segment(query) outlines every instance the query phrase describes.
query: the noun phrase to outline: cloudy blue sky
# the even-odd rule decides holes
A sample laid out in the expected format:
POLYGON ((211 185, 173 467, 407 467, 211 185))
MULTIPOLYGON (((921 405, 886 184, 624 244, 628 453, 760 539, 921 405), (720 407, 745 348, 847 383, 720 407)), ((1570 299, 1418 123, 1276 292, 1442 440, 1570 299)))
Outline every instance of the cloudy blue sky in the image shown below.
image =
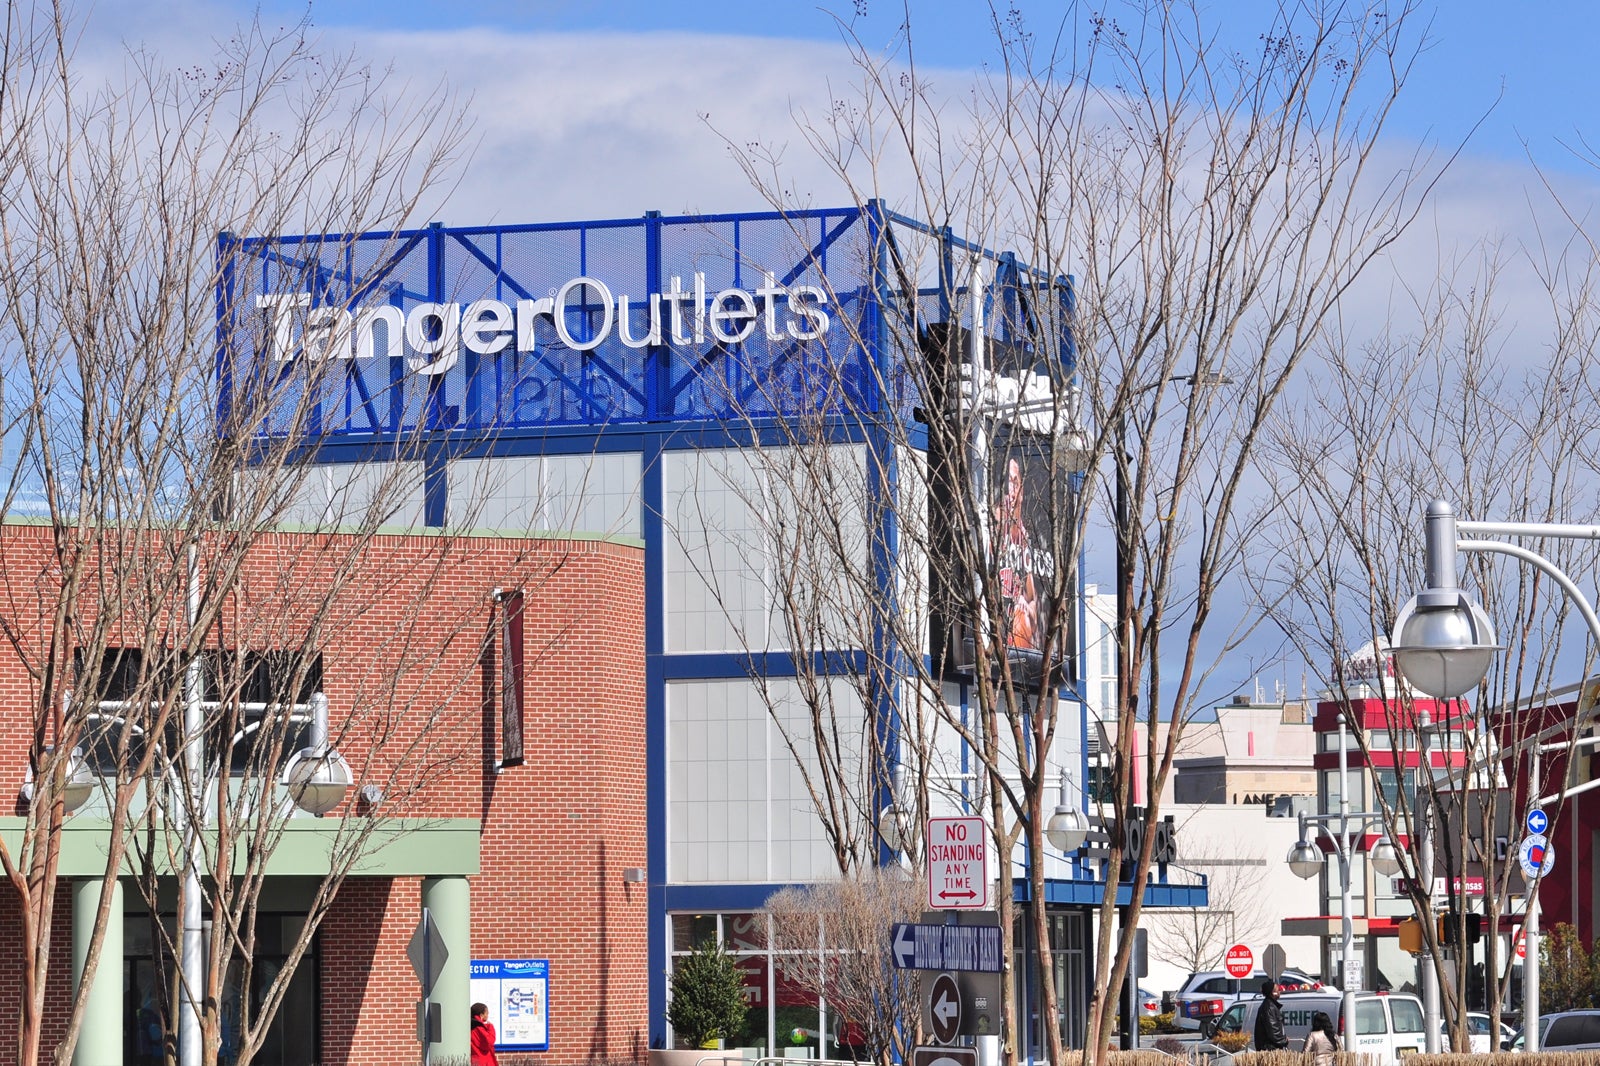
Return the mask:
MULTIPOLYGON (((419 95, 461 94, 475 149, 460 178, 428 205, 431 217, 453 225, 633 217, 645 212, 761 210, 769 204, 731 160, 725 143, 760 142, 782 158, 783 181, 814 206, 838 206, 850 199, 804 141, 803 124, 851 92, 857 75, 840 40, 842 18, 868 48, 887 47, 899 35, 906 5, 884 0, 834 0, 821 6, 802 0, 504 0, 314 0, 308 16, 328 48, 349 50, 392 72, 396 88, 419 95)), ((1600 193, 1600 170, 1589 162, 1583 134, 1600 138, 1593 42, 1600 38, 1600 3, 1560 0, 1534 5, 1442 0, 1419 6, 1428 41, 1388 131, 1403 156, 1421 143, 1468 144, 1422 220, 1390 257, 1388 278, 1349 299, 1348 316, 1379 321, 1415 276, 1425 288, 1440 262, 1478 240, 1531 250, 1560 239, 1563 223, 1542 186, 1553 183, 1570 209, 1586 211, 1600 193)), ((256 0, 101 0, 89 10, 83 49, 111 63, 124 45, 139 43, 175 65, 208 57, 212 42, 255 13, 256 0)), ((972 72, 993 55, 989 7, 977 0, 908 0, 919 69, 956 103, 972 72)), ((1248 51, 1265 25, 1274 0, 1201 0, 1227 45, 1248 51)), ((1509 332, 1524 349, 1539 344, 1536 335, 1517 335, 1519 308, 1537 308, 1543 296, 1526 263, 1501 280, 1509 332)), ((1282 647, 1269 641, 1247 667, 1215 682, 1219 699, 1263 671, 1297 688, 1301 667, 1277 659, 1282 647)), ((1058 31, 1065 3, 1017 0, 1029 29, 1045 40, 1058 31)), ((304 2, 260 0, 263 18, 289 24, 307 15, 304 2)), ((899 177, 890 166, 879 187, 893 189, 899 177)))
MULTIPOLYGON (((729 162, 716 134, 792 145, 784 161, 820 203, 839 202, 798 144, 793 115, 823 109, 854 77, 839 42, 841 18, 870 46, 890 44, 906 17, 899 0, 699 0, 673 3, 654 0, 312 0, 309 18, 327 42, 356 49, 420 92, 445 84, 472 97, 471 114, 480 148, 457 196, 441 206, 445 221, 456 224, 636 215, 645 210, 734 210, 762 205, 729 162)), ((1522 7, 1477 0, 1446 0, 1421 8, 1430 41, 1390 129, 1399 137, 1454 143, 1481 121, 1459 179, 1495 184, 1497 204, 1510 210, 1531 158, 1548 171, 1587 181, 1596 171, 1571 153, 1589 126, 1597 81, 1591 43, 1600 36, 1600 5, 1564 0, 1522 7)), ((254 12, 254 0, 101 0, 89 20, 95 44, 137 40, 178 58, 254 12)), ((992 57, 989 6, 979 0, 908 0, 916 51, 925 69, 958 76, 992 57)), ((1229 43, 1247 47, 1260 31, 1273 0, 1218 0, 1203 5, 1229 43)), ((1028 27, 1043 40, 1058 32, 1064 3, 1016 0, 1028 27)), ((292 22, 308 12, 304 2, 262 0, 264 17, 292 22)))
MULTIPOLYGON (((1553 0, 1528 6, 1481 0, 1444 0, 1419 6, 1420 17, 1431 24, 1430 45, 1395 125, 1396 132, 1418 136, 1460 136, 1489 109, 1495 109, 1473 142, 1475 149, 1504 160, 1523 161, 1525 141, 1542 163, 1564 166, 1561 145, 1592 126, 1597 78, 1592 45, 1600 34, 1600 6, 1580 0, 1553 0)), ((839 18, 852 23, 867 44, 892 40, 908 7, 899 0, 835 0, 820 4, 799 0, 702 0, 675 3, 658 0, 482 0, 457 6, 424 0, 317 0, 310 9, 318 26, 381 33, 445 34, 476 27, 507 35, 612 34, 624 37, 677 34, 747 37, 773 45, 837 45, 839 18)), ((990 6, 981 0, 911 0, 908 5, 918 52, 928 64, 960 70, 989 58, 990 6)), ((1258 32, 1264 12, 1277 6, 1267 0, 1213 0, 1202 5, 1225 31, 1236 30, 1246 39, 1258 32)), ((1054 32, 1067 5, 1059 1, 1015 0, 1029 27, 1043 37, 1054 32)), ((304 5, 269 0, 266 9, 289 17, 304 10, 304 5)))

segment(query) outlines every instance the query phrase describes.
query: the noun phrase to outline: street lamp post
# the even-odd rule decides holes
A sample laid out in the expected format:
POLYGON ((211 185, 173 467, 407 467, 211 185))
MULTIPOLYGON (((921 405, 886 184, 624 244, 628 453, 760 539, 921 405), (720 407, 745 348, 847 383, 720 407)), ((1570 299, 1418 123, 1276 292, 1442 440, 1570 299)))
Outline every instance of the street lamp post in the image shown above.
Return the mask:
MULTIPOLYGON (((1392 648, 1397 668, 1415 688, 1439 699, 1457 698, 1481 684, 1498 647, 1486 615, 1455 583, 1455 552, 1503 553, 1529 565, 1549 576, 1563 591, 1588 626, 1596 647, 1600 647, 1600 620, 1577 584, 1550 560, 1526 548, 1498 541, 1458 539, 1460 533, 1507 537, 1600 540, 1600 526, 1549 523, 1456 521, 1452 507, 1441 499, 1428 504, 1425 531, 1425 561, 1427 586, 1407 603, 1396 618, 1392 648)), ((1524 1011, 1525 1051, 1539 1050, 1538 871, 1528 881, 1525 916, 1524 1011)), ((1529 802, 1539 803, 1536 787, 1529 802)), ((1428 1019, 1434 1033, 1438 1019, 1428 1019)))
MULTIPOLYGON (((1355 988, 1352 973, 1359 979, 1364 970, 1353 967, 1354 945, 1350 876, 1351 834, 1352 826, 1363 830, 1370 824, 1381 824, 1383 814, 1371 812, 1351 813, 1349 809, 1348 733, 1342 713, 1339 724, 1339 749, 1340 793, 1338 812, 1299 816, 1300 838, 1288 854, 1287 861, 1295 875, 1308 879, 1317 875, 1325 866, 1325 854, 1308 836, 1308 828, 1313 828, 1332 845, 1338 861, 1341 893, 1342 963, 1344 971, 1341 977, 1343 1038, 1345 1050, 1354 1049, 1355 1023, 1355 988)), ((1393 844, 1385 837, 1368 853, 1374 869, 1381 874, 1391 877, 1401 869, 1393 844)))

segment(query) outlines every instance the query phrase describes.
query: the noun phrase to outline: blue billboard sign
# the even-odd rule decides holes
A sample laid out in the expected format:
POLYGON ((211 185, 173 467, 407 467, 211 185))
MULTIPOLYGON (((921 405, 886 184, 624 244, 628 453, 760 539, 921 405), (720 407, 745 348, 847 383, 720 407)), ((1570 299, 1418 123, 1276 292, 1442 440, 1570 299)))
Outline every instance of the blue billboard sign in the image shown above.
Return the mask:
POLYGON ((452 438, 472 441, 519 431, 816 415, 832 408, 856 417, 880 412, 909 418, 919 403, 917 334, 930 322, 949 320, 965 274, 956 261, 989 259, 994 323, 1034 339, 1008 347, 1041 367, 1071 365, 1071 342, 1064 315, 1040 313, 1046 303, 1070 304, 1070 286, 873 204, 841 209, 481 227, 432 227, 392 232, 219 238, 217 417, 222 434, 325 443, 452 438), (913 234, 932 250, 936 277, 902 250, 913 234))

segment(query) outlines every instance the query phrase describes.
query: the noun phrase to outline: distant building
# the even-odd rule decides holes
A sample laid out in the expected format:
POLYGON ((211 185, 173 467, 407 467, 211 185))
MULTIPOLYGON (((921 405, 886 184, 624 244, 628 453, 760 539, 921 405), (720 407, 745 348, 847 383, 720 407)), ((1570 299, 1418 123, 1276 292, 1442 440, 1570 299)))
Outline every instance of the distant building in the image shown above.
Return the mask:
MULTIPOLYGON (((1415 720, 1425 713, 1448 735, 1448 722, 1466 724, 1457 703, 1449 705, 1426 698, 1401 699, 1387 646, 1382 642, 1364 647, 1336 667, 1342 674, 1348 697, 1343 700, 1324 692, 1311 723, 1316 746, 1313 758, 1318 811, 1337 814, 1345 784, 1340 769, 1342 724, 1348 727, 1343 746, 1349 784, 1348 814, 1377 812, 1383 804, 1395 811, 1415 803, 1421 757, 1417 748, 1415 720)), ((1413 914, 1413 905, 1401 880, 1376 874, 1365 858, 1383 835, 1382 825, 1375 823, 1351 826, 1350 898, 1355 957, 1362 963, 1362 988, 1415 991, 1418 981, 1416 960, 1399 947, 1396 921, 1413 914)), ((1315 935, 1323 939, 1323 973, 1343 975, 1341 902, 1342 884, 1331 838, 1309 829, 1308 837, 1330 855, 1322 873, 1311 882, 1319 886, 1320 908, 1315 916, 1285 918, 1280 925, 1283 935, 1315 935)), ((1465 761, 1460 746, 1444 743, 1430 753, 1429 763, 1436 777, 1461 768, 1465 761)))
MULTIPOLYGON (((1228 703, 1216 705, 1213 717, 1192 719, 1184 726, 1173 770, 1160 797, 1161 807, 1182 804, 1258 805, 1281 814, 1296 810, 1296 803, 1308 808, 1316 792, 1316 778, 1312 765, 1314 738, 1305 700, 1283 700, 1281 690, 1272 701, 1263 699, 1260 694, 1238 694, 1228 703)), ((1096 719, 1091 712, 1090 763, 1094 795, 1108 801, 1111 762, 1116 742, 1115 669, 1113 660, 1110 688, 1112 701, 1096 719)), ((1142 727, 1134 739, 1136 790, 1144 788, 1143 757, 1145 743, 1142 727)), ((1091 643, 1085 658, 1086 671, 1097 660, 1096 646, 1091 643)), ((1098 594, 1090 599, 1112 602, 1114 614, 1114 598, 1098 594)), ((1092 640, 1096 630, 1092 619, 1085 639, 1092 640)), ((1111 646, 1109 626, 1100 647, 1111 646)), ((1135 802, 1146 801, 1140 790, 1135 802)))
POLYGON ((1228 704, 1216 707, 1216 721, 1193 721, 1185 728, 1183 749, 1203 753, 1176 760, 1171 785, 1171 797, 1178 803, 1198 804, 1219 803, 1263 806, 1271 810, 1279 799, 1315 795, 1316 779, 1311 763, 1315 742, 1304 701, 1258 702, 1249 695, 1240 693, 1228 704))

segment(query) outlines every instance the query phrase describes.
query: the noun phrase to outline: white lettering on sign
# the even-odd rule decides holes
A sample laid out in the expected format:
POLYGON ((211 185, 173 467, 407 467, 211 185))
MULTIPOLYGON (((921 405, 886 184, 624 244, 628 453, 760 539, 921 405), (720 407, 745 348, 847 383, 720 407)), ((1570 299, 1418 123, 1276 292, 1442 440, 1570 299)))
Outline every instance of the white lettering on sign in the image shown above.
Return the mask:
POLYGON ((926 837, 930 908, 939 909, 981 909, 989 906, 990 884, 988 865, 987 833, 980 818, 934 818, 929 820, 926 837))
POLYGON ((353 311, 339 306, 311 307, 311 293, 257 295, 256 306, 268 316, 271 358, 278 361, 340 359, 407 358, 409 368, 420 375, 443 375, 456 365, 462 348, 479 355, 495 355, 513 344, 520 353, 536 349, 535 325, 542 317, 550 324, 561 344, 575 351, 593 351, 613 334, 624 347, 637 350, 669 340, 677 344, 742 344, 760 329, 768 341, 816 340, 832 326, 826 291, 814 285, 783 286, 767 271, 762 284, 752 291, 734 288, 708 294, 704 273, 694 273, 688 291, 679 276, 670 277, 667 292, 651 294, 645 304, 647 328, 635 334, 633 299, 627 294, 614 295, 604 282, 583 275, 569 280, 547 297, 509 302, 487 299, 461 303, 423 302, 406 309, 385 305, 353 311), (568 312, 585 311, 598 316, 575 336, 568 312))

